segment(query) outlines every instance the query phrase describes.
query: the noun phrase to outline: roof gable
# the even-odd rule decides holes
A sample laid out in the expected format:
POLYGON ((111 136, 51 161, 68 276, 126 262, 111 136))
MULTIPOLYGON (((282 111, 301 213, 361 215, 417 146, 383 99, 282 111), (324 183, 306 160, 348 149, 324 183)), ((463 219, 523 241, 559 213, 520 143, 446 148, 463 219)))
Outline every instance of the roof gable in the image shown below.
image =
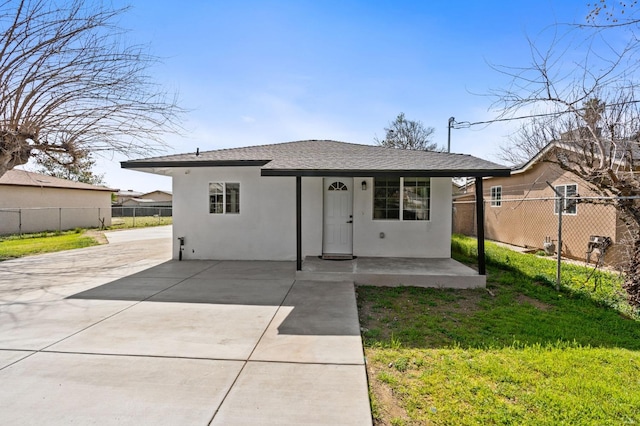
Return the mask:
MULTIPOLYGON (((572 153, 580 154, 581 150, 581 146, 572 141, 568 138, 563 138, 556 140, 550 142, 545 146, 529 160, 523 164, 512 167, 512 174, 518 174, 526 172, 534 165, 544 159, 546 155, 558 150, 563 150, 572 153)), ((636 142, 629 140, 624 140, 619 142, 621 146, 616 148, 621 152, 618 157, 613 160, 614 164, 624 166, 625 162, 624 154, 628 151, 632 154, 633 158, 640 158, 640 145, 636 142)), ((606 150, 612 149, 612 145, 610 141, 603 141, 606 150)))

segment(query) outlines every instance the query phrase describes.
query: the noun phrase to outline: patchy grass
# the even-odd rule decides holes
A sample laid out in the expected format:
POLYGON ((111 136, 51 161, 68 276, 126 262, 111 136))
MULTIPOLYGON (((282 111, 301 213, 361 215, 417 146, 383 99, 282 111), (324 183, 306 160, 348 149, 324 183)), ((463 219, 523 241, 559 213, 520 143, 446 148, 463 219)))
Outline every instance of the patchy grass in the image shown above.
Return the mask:
MULTIPOLYGON (((78 228, 70 231, 48 231, 29 234, 0 236, 0 261, 25 256, 73 249, 108 243, 102 231, 95 229, 84 229, 78 228)), ((113 224, 106 229, 111 230, 159 226, 172 224, 172 217, 164 217, 148 216, 150 217, 122 218, 112 218, 113 224)))
MULTIPOLYGON (((573 297, 583 297, 620 311, 627 315, 638 314, 627 304, 625 292, 622 288, 623 278, 620 274, 604 271, 571 263, 563 263, 561 269, 561 285, 564 292, 569 294, 573 297)), ((524 277, 538 283, 555 287, 557 262, 553 257, 540 257, 519 253, 487 241, 485 249, 487 265, 496 267, 491 271, 493 275, 502 275, 502 280, 520 280, 524 277), (500 271, 512 273, 504 276, 500 271)), ((463 262, 474 262, 477 255, 476 239, 458 235, 454 235, 452 239, 452 251, 455 258, 463 262)))
POLYGON ((135 228, 159 226, 168 225, 172 225, 172 217, 148 216, 144 216, 140 217, 112 217, 112 225, 107 228, 111 230, 122 229, 135 228))
MULTIPOLYGON (((378 425, 446 424, 633 424, 640 423, 640 341, 640 319, 619 294, 619 276, 603 273, 597 286, 581 281, 586 271, 568 268, 561 293, 554 290, 555 264, 547 267, 548 260, 512 251, 487 243, 488 290, 441 290, 435 289, 358 287, 358 303, 375 419, 378 425)), ((454 249, 463 260, 475 246, 475 240, 455 236, 454 249)))
POLYGON ((77 230, 58 232, 45 232, 33 234, 25 234, 21 236, 12 236, 0 237, 0 260, 5 260, 13 258, 17 258, 25 256, 87 247, 100 244, 96 239, 85 234, 84 230, 77 229, 77 230))

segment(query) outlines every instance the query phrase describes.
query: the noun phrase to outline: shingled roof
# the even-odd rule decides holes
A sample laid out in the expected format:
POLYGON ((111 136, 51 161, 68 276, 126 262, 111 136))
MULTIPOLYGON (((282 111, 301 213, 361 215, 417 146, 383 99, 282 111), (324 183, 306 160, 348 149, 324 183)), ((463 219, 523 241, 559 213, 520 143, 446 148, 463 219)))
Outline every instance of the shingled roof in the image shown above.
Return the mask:
POLYGON ((0 185, 20 186, 41 187, 70 189, 103 191, 114 192, 115 190, 110 188, 92 185, 54 177, 50 176, 17 169, 13 169, 7 171, 4 175, 0 177, 0 185))
POLYGON ((422 176, 507 176, 510 172, 509 168, 469 155, 422 151, 406 150, 325 140, 308 140, 267 145, 227 149, 196 153, 173 155, 121 162, 123 168, 144 170, 164 174, 161 169, 182 167, 260 166, 262 176, 366 176, 383 175, 422 176))

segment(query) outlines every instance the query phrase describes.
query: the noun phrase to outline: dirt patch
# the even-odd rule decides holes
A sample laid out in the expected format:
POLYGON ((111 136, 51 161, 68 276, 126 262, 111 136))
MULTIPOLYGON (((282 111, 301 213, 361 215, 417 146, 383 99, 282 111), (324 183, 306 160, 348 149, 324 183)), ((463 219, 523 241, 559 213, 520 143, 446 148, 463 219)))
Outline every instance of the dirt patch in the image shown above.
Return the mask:
POLYGON ((376 418, 373 419, 374 426, 393 426, 392 419, 408 419, 408 416, 406 412, 399 404, 398 399, 393 393, 392 389, 387 385, 377 380, 376 376, 378 372, 376 368, 369 365, 367 365, 367 373, 369 376, 369 381, 370 389, 377 404, 378 413, 376 418))
POLYGON ((553 307, 550 305, 533 298, 527 296, 523 294, 518 294, 516 297, 516 301, 520 304, 528 304, 533 306, 539 310, 543 311, 547 311, 553 307))
MULTIPOLYGON (((396 341, 404 348, 434 348, 450 342, 449 329, 454 328, 468 316, 472 316, 479 310, 481 302, 495 297, 496 289, 492 289, 493 296, 484 289, 459 290, 407 287, 389 288, 360 286, 356 288, 360 323, 367 357, 368 345, 394 345, 396 341)), ((366 365, 370 391, 375 402, 376 416, 374 426, 383 426, 400 424, 407 425, 420 424, 411 420, 403 405, 402 397, 394 392, 391 386, 377 378, 388 366, 368 362, 366 365)))
POLYGON ((397 288, 392 292, 386 291, 382 288, 366 287, 357 287, 357 293, 368 293, 367 297, 358 298, 359 318, 363 333, 372 330, 380 330, 381 334, 378 338, 384 341, 388 340, 393 332, 405 324, 413 322, 415 318, 421 315, 427 315, 453 321, 459 316, 471 315, 478 310, 478 305, 484 298, 495 297, 495 289, 491 295, 485 289, 463 290, 448 290, 428 288, 403 287, 397 288))
POLYGON ((107 244, 108 244, 108 241, 103 231, 96 230, 90 229, 92 230, 86 230, 85 235, 92 238, 97 241, 100 245, 107 244))

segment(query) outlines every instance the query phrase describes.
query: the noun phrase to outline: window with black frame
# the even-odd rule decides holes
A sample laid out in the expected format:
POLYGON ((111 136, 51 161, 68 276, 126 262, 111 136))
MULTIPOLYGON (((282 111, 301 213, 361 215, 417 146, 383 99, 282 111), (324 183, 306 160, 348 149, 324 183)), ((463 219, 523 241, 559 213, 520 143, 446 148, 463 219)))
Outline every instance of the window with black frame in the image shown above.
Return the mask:
POLYGON ((402 220, 407 221, 426 220, 430 220, 430 178, 426 177, 413 177, 409 178, 391 177, 375 177, 374 182, 373 215, 373 220, 402 220))
POLYGON ((379 220, 398 220, 400 217, 400 177, 376 177, 374 180, 373 218, 379 220))
POLYGON ((403 178, 403 220, 429 220, 430 216, 430 178, 424 177, 417 177, 415 178, 403 178))

